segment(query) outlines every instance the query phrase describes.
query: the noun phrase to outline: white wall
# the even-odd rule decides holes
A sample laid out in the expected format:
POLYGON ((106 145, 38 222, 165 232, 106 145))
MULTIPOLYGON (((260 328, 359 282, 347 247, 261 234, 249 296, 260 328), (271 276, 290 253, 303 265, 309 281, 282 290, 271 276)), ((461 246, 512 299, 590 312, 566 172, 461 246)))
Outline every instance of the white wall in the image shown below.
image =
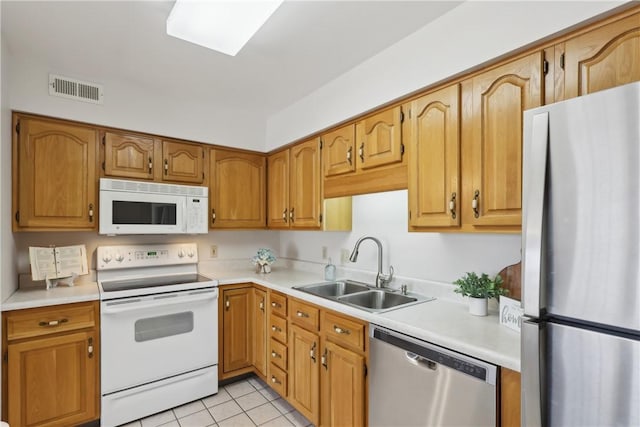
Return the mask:
POLYGON ((611 1, 592 2, 588 1, 491 1, 467 1, 453 10, 288 107, 268 118, 266 130, 266 149, 270 150, 323 129, 415 91, 557 32, 624 3, 611 1))
POLYGON ((248 111, 216 106, 223 104, 218 100, 211 100, 211 103, 201 104, 189 100, 150 91, 143 85, 125 81, 116 80, 107 76, 79 76, 71 69, 51 69, 37 58, 21 56, 16 54, 10 64, 10 109, 23 111, 143 132, 226 146, 239 147, 261 151, 264 149, 264 118, 248 111), (71 76, 103 84, 105 88, 104 105, 96 105, 48 95, 48 76, 49 72, 71 76))
POLYGON ((520 234, 512 235, 408 232, 407 205, 407 190, 402 190, 353 197, 353 226, 351 232, 332 232, 294 231, 280 232, 280 256, 318 262, 327 262, 322 259, 322 247, 326 246, 334 264, 360 270, 377 271, 377 249, 374 242, 364 241, 360 247, 357 263, 341 263, 341 249, 347 249, 350 253, 357 239, 365 235, 376 237, 383 242, 383 269, 386 274, 389 264, 394 266, 396 275, 421 279, 450 283, 468 271, 485 272, 489 274, 496 274, 504 267, 520 261, 520 234))

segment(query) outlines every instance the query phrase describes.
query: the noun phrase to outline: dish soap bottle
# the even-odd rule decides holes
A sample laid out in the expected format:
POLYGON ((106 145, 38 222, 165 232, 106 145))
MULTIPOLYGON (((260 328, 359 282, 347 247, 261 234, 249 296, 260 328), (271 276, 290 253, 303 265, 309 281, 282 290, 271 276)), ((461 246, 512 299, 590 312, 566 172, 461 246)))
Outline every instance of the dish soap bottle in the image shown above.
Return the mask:
POLYGON ((336 279, 336 267, 331 262, 331 258, 328 259, 328 264, 325 266, 324 271, 324 279, 328 281, 335 281, 336 279))

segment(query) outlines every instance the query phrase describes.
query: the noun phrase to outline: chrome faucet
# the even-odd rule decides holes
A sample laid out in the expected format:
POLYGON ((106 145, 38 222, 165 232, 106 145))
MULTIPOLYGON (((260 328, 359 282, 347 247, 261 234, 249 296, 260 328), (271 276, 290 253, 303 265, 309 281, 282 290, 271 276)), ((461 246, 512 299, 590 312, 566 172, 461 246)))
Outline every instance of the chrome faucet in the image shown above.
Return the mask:
POLYGON ((376 278, 376 288, 382 288, 389 284, 392 280, 394 271, 391 265, 389 267, 389 275, 382 274, 382 255, 383 251, 382 244, 377 238, 369 236, 363 236, 357 241, 351 254, 349 258, 350 262, 356 262, 358 257, 358 250, 361 243, 365 240, 371 240, 375 242, 378 248, 378 270, 376 278))

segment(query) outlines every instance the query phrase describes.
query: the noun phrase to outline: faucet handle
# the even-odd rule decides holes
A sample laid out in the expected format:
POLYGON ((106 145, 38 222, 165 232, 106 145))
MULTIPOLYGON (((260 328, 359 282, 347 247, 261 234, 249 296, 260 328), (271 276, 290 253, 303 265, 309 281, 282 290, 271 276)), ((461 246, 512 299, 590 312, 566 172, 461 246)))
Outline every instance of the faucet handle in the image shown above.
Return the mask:
POLYGON ((387 283, 390 283, 393 279, 394 273, 394 269, 392 265, 390 265, 389 268, 389 274, 387 278, 387 283))

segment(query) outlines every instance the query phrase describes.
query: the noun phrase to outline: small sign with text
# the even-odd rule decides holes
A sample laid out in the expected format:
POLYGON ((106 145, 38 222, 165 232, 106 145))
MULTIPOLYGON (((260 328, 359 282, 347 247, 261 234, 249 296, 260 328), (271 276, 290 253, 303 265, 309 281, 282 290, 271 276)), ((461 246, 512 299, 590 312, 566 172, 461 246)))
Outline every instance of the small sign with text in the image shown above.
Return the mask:
POLYGON ((505 326, 518 332, 520 332, 522 319, 524 312, 519 301, 506 297, 500 296, 499 300, 500 320, 500 324, 505 326))

